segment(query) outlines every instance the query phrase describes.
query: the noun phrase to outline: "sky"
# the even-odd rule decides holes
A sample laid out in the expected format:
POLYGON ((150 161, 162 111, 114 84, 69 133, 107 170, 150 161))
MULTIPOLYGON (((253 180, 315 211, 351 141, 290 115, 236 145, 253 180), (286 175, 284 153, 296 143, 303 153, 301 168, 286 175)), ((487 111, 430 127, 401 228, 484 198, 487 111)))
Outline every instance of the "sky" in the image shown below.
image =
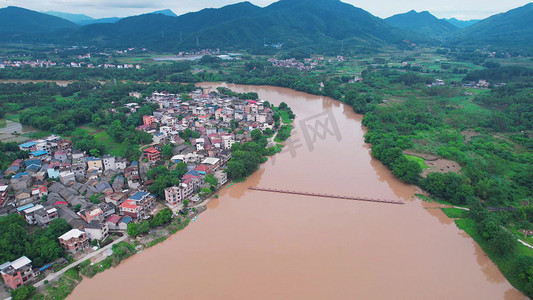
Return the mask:
MULTIPOLYGON (((0 0, 0 7, 17 6, 38 11, 47 11, 51 10, 72 13, 85 14, 94 18, 111 17, 123 17, 141 14, 163 9, 171 9, 178 15, 207 8, 216 8, 235 3, 242 2, 242 0, 142 0, 0 0)), ((440 18, 446 18, 455 17, 463 20, 480 19, 527 4, 529 0, 432 0, 351 0, 342 0, 342 1, 364 9, 379 17, 384 18, 411 10, 422 11, 426 10, 440 18)), ((263 7, 276 1, 270 0, 248 0, 253 4, 263 7)))

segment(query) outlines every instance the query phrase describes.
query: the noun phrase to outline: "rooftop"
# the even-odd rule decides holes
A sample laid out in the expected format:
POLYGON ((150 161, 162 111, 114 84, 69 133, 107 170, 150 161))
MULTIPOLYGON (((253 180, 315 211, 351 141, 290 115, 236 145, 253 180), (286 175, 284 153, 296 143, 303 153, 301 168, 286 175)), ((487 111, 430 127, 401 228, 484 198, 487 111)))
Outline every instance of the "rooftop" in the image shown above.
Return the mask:
POLYGON ((25 256, 23 256, 19 258, 11 263, 11 266, 15 269, 19 269, 24 266, 28 264, 31 264, 31 260, 25 256))
POLYGON ((72 238, 77 238, 84 234, 84 232, 78 229, 73 229, 58 237, 59 239, 68 240, 72 238))
POLYGON ((31 155, 36 156, 40 156, 48 154, 48 151, 42 150, 37 150, 39 151, 34 151, 30 153, 31 155))
POLYGON ((137 192, 133 195, 128 198, 128 200, 131 200, 140 201, 145 197, 149 195, 149 193, 145 192, 139 192, 141 191, 137 192))
POLYGON ((20 144, 19 147, 25 148, 29 148, 37 144, 36 142, 25 142, 27 143, 20 144))

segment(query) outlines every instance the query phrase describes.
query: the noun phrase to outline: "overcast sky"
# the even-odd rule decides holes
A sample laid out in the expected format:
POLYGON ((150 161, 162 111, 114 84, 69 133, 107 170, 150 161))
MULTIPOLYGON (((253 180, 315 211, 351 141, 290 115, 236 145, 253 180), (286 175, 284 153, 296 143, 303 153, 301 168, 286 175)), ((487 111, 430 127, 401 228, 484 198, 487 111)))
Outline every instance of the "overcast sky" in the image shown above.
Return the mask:
MULTIPOLYGON (((197 11, 203 8, 218 7, 243 1, 236 0, 127 0, 0 0, 0 7, 11 6, 18 6, 33 10, 42 11, 52 10, 73 13, 82 13, 95 18, 108 17, 122 17, 146 13, 162 9, 171 9, 178 15, 188 12, 197 11)), ((419 11, 427 10, 439 18, 455 17, 462 20, 486 18, 491 15, 509 10, 526 4, 531 1, 523 0, 432 0, 343 0, 345 2, 364 9, 381 18, 385 18, 395 14, 407 12, 412 9, 419 11)), ((248 0, 254 4, 263 7, 276 1, 270 0, 248 0)))

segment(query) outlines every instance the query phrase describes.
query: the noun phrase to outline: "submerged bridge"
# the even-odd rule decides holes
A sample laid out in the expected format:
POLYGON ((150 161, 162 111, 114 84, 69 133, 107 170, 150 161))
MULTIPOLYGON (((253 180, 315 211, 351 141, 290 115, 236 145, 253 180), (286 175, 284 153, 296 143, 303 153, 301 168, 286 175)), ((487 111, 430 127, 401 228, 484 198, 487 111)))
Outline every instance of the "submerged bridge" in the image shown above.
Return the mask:
POLYGON ((374 202, 392 204, 404 204, 404 202, 395 200, 378 199, 350 196, 346 196, 326 194, 317 193, 303 192, 294 191, 277 189, 269 188, 253 187, 249 187, 248 189, 257 191, 261 191, 278 193, 298 195, 318 197, 329 198, 334 198, 339 199, 359 201, 374 202))

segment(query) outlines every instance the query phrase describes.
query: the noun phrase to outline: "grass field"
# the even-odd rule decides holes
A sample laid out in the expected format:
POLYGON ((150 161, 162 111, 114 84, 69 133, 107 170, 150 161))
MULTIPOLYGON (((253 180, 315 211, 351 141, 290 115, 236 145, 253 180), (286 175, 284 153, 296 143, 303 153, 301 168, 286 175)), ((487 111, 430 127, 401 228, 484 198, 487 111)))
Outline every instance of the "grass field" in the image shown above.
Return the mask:
POLYGON ((405 156, 408 160, 417 162, 420 166, 423 169, 429 168, 428 167, 425 163, 424 159, 420 157, 411 155, 405 155, 405 156))
POLYGON ((453 219, 462 218, 466 218, 467 216, 468 211, 462 209, 454 208, 442 208, 442 210, 448 217, 453 219))
POLYGON ((120 156, 124 154, 127 149, 120 143, 115 142, 105 131, 101 131, 95 134, 94 135, 95 139, 101 142, 105 145, 105 152, 115 156, 120 156))

